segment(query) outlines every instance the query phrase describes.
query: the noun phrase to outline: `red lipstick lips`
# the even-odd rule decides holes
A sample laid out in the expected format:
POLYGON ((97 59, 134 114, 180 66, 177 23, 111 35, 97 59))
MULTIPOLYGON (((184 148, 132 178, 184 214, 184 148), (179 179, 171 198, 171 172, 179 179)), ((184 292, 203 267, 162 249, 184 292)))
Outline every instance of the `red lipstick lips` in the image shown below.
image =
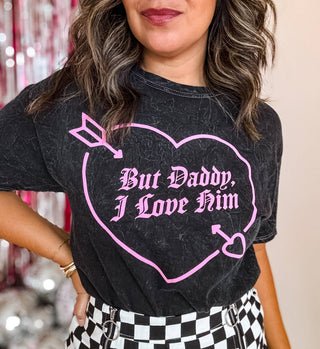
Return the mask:
POLYGON ((166 23, 171 20, 175 17, 181 14, 181 12, 179 11, 167 8, 163 8, 159 9, 149 8, 149 9, 142 11, 141 14, 149 20, 152 24, 156 25, 160 25, 166 23))

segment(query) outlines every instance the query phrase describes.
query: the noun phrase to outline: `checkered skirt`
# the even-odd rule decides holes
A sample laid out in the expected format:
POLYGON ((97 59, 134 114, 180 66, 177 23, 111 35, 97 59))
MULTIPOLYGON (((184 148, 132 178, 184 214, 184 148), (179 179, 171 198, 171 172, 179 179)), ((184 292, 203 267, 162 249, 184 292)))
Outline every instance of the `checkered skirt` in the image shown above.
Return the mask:
POLYGON ((78 325, 76 317, 73 317, 69 330, 69 336, 66 341, 65 349, 105 349, 109 348, 122 349, 200 349, 204 348, 223 349, 267 349, 263 323, 264 313, 256 289, 252 288, 234 303, 228 306, 214 306, 207 312, 193 312, 177 316, 156 317, 114 308, 91 296, 88 304, 86 321, 83 327, 78 325))

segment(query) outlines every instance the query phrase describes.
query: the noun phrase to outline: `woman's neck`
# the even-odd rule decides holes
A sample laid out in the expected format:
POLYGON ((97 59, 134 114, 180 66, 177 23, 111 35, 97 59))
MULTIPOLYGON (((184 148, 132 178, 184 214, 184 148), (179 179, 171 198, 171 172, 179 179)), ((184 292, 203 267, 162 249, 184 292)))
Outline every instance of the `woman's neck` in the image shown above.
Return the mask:
POLYGON ((183 84, 194 86, 206 86, 203 67, 204 67, 204 58, 202 54, 197 54, 187 59, 185 57, 173 58, 162 57, 156 56, 149 52, 145 52, 143 60, 140 65, 142 69, 148 72, 158 75, 167 79, 178 83, 183 84))

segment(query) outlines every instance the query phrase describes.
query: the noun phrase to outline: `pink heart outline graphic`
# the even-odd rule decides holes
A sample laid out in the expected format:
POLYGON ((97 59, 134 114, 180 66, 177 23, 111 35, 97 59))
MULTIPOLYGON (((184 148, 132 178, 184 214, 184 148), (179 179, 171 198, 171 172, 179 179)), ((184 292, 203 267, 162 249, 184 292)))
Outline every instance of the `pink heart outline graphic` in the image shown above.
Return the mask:
POLYGON ((224 244, 222 247, 222 251, 225 255, 230 257, 239 259, 243 257, 245 250, 246 245, 245 238, 242 233, 236 233, 228 239, 228 241, 224 243, 224 244), (243 251, 242 254, 235 254, 227 251, 227 248, 230 246, 234 245, 234 241, 238 238, 240 238, 241 239, 243 251))
MULTIPOLYGON (((82 171, 83 187, 87 204, 95 220, 109 235, 117 244, 133 256, 142 262, 147 264, 156 269, 165 281, 167 283, 177 283, 187 278, 199 270, 211 260, 217 256, 220 252, 218 249, 203 259, 199 264, 192 268, 187 272, 175 278, 168 278, 158 265, 152 261, 144 257, 132 249, 122 241, 116 237, 114 233, 106 226, 97 214, 92 204, 88 190, 86 172, 89 155, 86 151, 83 161, 82 171)), ((178 142, 164 132, 154 127, 147 125, 135 123, 118 125, 113 128, 115 129, 125 127, 132 127, 144 129, 155 132, 165 138, 177 149, 188 142, 198 139, 211 139, 226 145, 228 147, 233 150, 236 155, 248 168, 248 176, 252 191, 252 202, 253 210, 251 218, 248 224, 243 230, 243 232, 247 232, 254 222, 256 217, 257 211, 255 204, 255 190, 251 175, 251 167, 249 163, 239 152, 233 145, 222 139, 216 136, 207 134, 199 134, 188 137, 178 142)), ((229 253, 225 248, 230 245, 230 241, 227 241, 222 248, 224 254, 233 258, 242 258, 238 255, 229 253)), ((74 136, 82 141, 77 134, 73 134, 74 136)), ((69 132, 72 134, 73 129, 69 132)), ((245 238, 241 233, 243 239, 245 238)))
POLYGON ((212 233, 213 234, 218 234, 226 240, 226 242, 222 247, 222 251, 225 255, 230 257, 232 258, 236 258, 240 259, 244 254, 246 247, 246 243, 244 235, 240 233, 237 233, 230 237, 221 230, 221 224, 211 225, 212 233), (227 251, 227 247, 233 245, 234 245, 234 241, 237 237, 241 239, 243 252, 242 254, 234 254, 230 252, 227 251))

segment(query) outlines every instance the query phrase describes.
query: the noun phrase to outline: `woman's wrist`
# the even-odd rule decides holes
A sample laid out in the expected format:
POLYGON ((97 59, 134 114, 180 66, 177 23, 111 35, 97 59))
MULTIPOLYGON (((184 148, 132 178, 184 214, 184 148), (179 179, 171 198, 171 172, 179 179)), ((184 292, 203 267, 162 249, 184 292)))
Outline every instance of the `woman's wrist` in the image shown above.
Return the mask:
POLYGON ((76 271, 76 267, 73 261, 71 263, 65 266, 60 266, 60 268, 64 273, 66 278, 68 278, 72 277, 72 276, 75 272, 76 271))
POLYGON ((87 293, 82 284, 77 270, 72 274, 71 278, 70 278, 73 284, 73 286, 75 290, 78 295, 82 295, 87 294, 87 293))

